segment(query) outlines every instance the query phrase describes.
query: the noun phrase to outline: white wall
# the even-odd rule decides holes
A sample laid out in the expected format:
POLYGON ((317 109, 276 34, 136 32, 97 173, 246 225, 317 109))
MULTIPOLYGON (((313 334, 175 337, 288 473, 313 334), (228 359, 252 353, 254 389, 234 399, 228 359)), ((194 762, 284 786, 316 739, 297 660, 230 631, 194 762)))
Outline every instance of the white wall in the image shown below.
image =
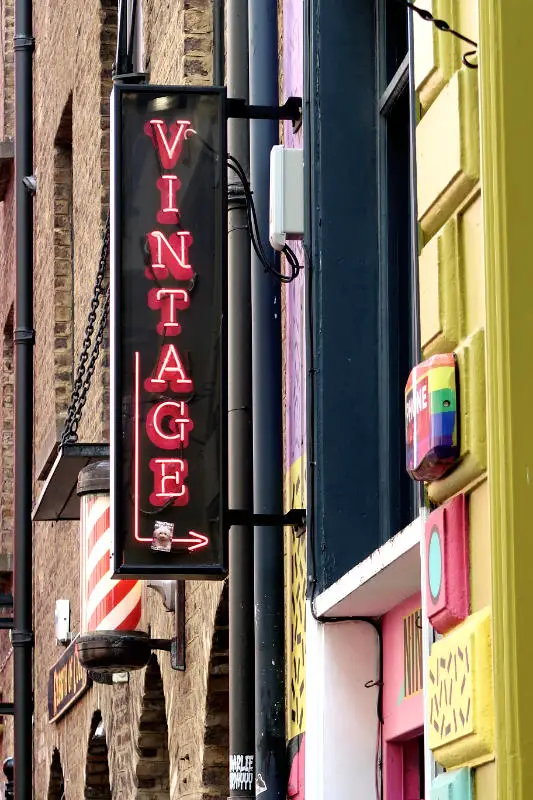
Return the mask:
POLYGON ((377 740, 377 687, 365 688, 365 682, 378 679, 378 641, 376 632, 368 623, 350 622, 320 624, 315 622, 308 606, 306 633, 306 800, 375 800, 375 764, 377 740))

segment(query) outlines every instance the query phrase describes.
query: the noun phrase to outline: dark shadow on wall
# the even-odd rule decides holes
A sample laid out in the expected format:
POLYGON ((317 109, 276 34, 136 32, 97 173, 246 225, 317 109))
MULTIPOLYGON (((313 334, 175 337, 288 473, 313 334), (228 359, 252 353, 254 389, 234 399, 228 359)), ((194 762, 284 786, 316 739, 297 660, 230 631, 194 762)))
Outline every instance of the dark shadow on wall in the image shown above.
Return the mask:
POLYGON ((59 750, 54 749, 50 768, 50 776, 48 789, 47 800, 63 800, 64 796, 64 779, 59 750))
POLYGON ((109 776, 108 751, 104 725, 100 711, 96 711, 92 718, 88 743, 85 779, 84 800, 111 800, 112 798, 109 776))
POLYGON ((168 748, 168 731, 163 683, 157 659, 153 654, 146 670, 144 691, 140 721, 138 745, 139 759, 136 772, 137 788, 137 800, 144 800, 148 797, 152 800, 169 800, 169 774, 170 768, 168 748))

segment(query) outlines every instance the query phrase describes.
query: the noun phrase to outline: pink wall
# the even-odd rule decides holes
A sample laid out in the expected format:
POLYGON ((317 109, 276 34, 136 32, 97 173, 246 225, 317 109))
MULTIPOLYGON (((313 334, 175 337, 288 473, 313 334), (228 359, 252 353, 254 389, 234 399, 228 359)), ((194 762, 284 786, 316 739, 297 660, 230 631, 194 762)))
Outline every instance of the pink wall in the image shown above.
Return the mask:
MULTIPOLYGON (((286 333, 285 348, 286 366, 285 387, 287 401, 285 411, 285 469, 289 468, 305 451, 306 428, 305 411, 305 324, 304 316, 305 302, 305 270, 302 270, 298 278, 284 289, 286 301, 286 333)), ((290 96, 303 96, 303 0, 285 0, 283 8, 283 88, 281 100, 283 102, 290 96)), ((294 135, 291 123, 285 121, 283 143, 288 147, 303 148, 303 129, 294 135)), ((304 254, 300 242, 288 242, 296 253, 300 264, 304 264, 304 254)))
MULTIPOLYGON (((305 290, 305 274, 303 270, 297 279, 282 290, 285 294, 285 377, 285 470, 289 469, 305 452, 305 330, 304 326, 305 290)), ((303 0, 283 0, 283 85, 281 103, 289 96, 303 96, 303 0)), ((294 737, 289 743, 289 769, 288 796, 293 800, 305 800, 305 732, 301 731, 299 736, 294 737)), ((283 142, 286 146, 299 148, 303 146, 302 131, 294 135, 291 123, 284 123, 283 142)), ((289 242, 302 265, 304 255, 300 242, 289 242)), ((300 611, 305 620, 305 605, 300 611)), ((302 702, 306 702, 304 695, 302 702)))

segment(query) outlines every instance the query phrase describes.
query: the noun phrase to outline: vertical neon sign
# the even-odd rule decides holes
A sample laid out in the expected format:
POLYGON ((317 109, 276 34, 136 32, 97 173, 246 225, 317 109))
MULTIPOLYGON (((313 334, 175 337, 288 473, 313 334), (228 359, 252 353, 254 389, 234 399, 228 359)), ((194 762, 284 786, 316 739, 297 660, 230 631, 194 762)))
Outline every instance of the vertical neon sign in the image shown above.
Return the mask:
POLYGON ((223 577, 226 570, 225 516, 227 497, 226 457, 226 265, 225 250, 226 210, 224 90, 117 85, 113 89, 112 141, 111 396, 111 511, 115 535, 115 574, 143 577, 160 575, 223 577))

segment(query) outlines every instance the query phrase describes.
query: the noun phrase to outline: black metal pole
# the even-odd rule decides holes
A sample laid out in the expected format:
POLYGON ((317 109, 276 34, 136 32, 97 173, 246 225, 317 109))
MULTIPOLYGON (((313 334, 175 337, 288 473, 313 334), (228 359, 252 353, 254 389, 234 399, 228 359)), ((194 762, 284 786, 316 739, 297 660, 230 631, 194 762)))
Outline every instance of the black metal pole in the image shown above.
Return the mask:
POLYGON ((224 0, 213 0, 213 84, 220 86, 224 85, 225 73, 225 45, 224 22, 224 0))
MULTIPOLYGON (((284 611, 284 561, 283 530, 281 526, 255 527, 254 579, 255 583, 256 707, 256 786, 262 800, 285 799, 287 786, 286 773, 284 611)), ((283 509, 282 409, 281 312, 280 284, 264 271, 255 254, 252 258, 253 382, 254 455, 254 513, 281 513, 283 509)), ((276 0, 248 0, 249 34, 250 104, 278 106, 278 20, 276 0)), ((278 122, 270 120, 253 120, 250 126, 250 176, 262 241, 268 243, 270 153, 272 146, 278 143, 278 122)))
POLYGON ((15 350, 15 517, 14 540, 14 628, 12 632, 12 642, 14 650, 14 771, 16 800, 30 800, 33 796, 32 720, 33 715, 32 656, 33 641, 32 620, 32 457, 33 431, 33 221, 32 196, 23 183, 23 178, 33 174, 33 102, 32 69, 33 40, 32 33, 32 0, 16 0, 14 48, 15 52, 15 192, 16 214, 16 288, 14 340, 15 350))
MULTIPOLYGON (((252 465, 251 281, 250 268, 250 243, 247 227, 245 196, 234 172, 228 174, 229 197, 228 272, 228 313, 229 369, 228 395, 229 405, 229 507, 253 511, 252 465)), ((230 798, 255 798, 254 744, 255 734, 255 673, 254 644, 253 529, 248 525, 232 525, 229 535, 229 575, 230 747, 230 798)), ((228 0, 227 13, 228 55, 228 96, 248 100, 248 17, 247 0, 228 0)), ((231 119, 228 125, 228 150, 238 160, 248 175, 249 171, 249 124, 247 120, 231 119)), ((223 51, 224 29, 223 24, 219 28, 218 48, 223 51)), ((223 71, 224 58, 214 58, 223 71)))

